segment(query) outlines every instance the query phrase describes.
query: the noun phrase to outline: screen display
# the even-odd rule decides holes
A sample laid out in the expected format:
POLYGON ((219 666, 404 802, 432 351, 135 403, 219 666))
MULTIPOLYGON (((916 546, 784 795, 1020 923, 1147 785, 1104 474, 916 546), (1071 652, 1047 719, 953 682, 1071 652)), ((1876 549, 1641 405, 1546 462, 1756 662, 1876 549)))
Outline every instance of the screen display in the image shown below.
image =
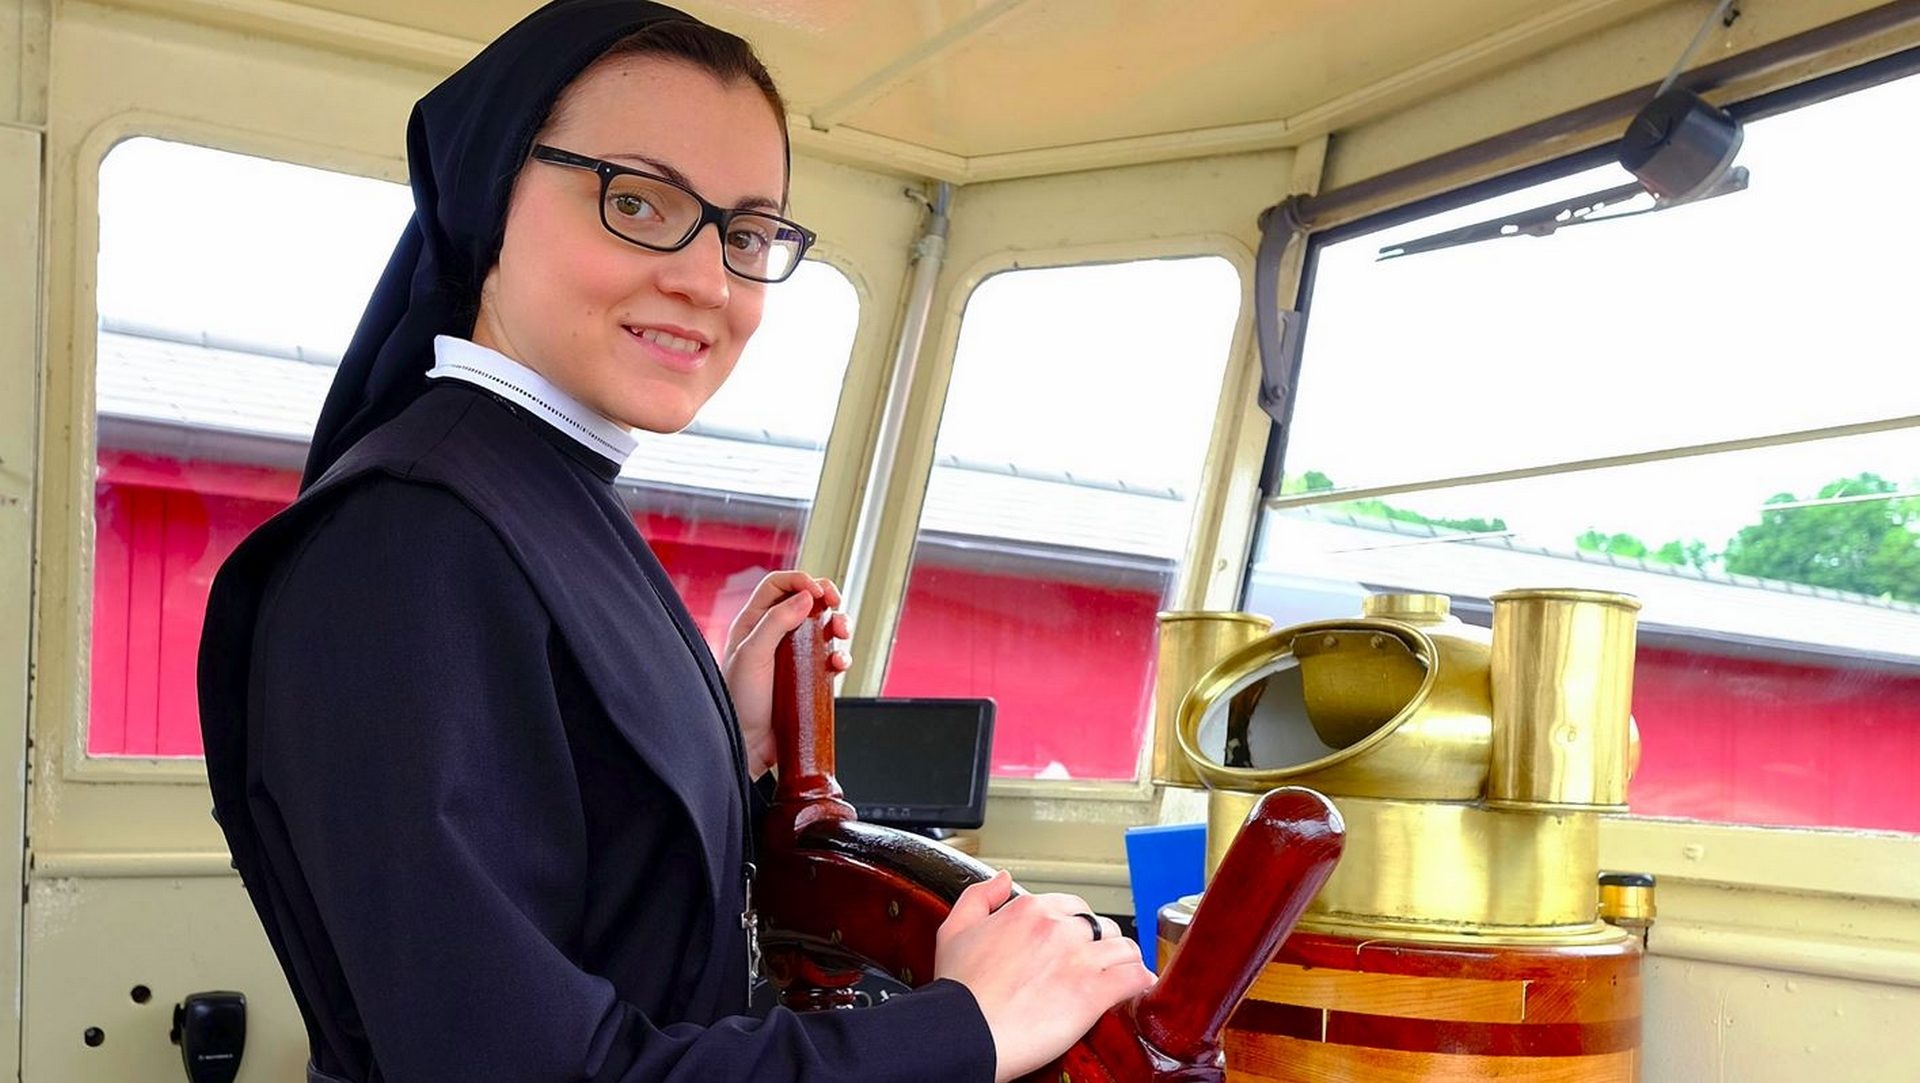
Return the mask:
POLYGON ((992 702, 984 700, 852 699, 835 700, 835 773, 845 795, 865 819, 883 823, 892 821, 930 826, 977 823, 978 814, 968 818, 964 813, 981 802, 987 757, 990 753, 992 702))

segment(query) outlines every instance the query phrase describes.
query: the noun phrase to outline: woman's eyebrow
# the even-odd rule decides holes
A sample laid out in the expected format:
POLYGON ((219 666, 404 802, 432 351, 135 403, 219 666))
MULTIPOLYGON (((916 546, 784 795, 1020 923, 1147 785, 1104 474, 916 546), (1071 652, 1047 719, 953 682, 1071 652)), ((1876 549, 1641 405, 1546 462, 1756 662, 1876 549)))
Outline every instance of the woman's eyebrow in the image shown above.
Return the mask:
MULTIPOLYGON (((638 154, 613 154, 605 156, 609 161, 638 163, 688 189, 698 191, 684 173, 669 163, 638 154)), ((781 206, 777 201, 763 196, 745 198, 733 207, 737 210, 748 210, 763 209, 778 212, 781 206)))

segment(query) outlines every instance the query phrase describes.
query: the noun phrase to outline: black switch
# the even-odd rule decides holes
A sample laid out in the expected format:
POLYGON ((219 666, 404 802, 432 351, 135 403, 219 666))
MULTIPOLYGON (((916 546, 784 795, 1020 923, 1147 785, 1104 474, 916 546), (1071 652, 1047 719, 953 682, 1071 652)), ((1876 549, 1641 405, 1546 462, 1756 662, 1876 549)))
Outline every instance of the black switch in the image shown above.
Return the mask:
POLYGON ((192 994, 175 1007, 171 1040, 180 1046, 187 1077, 194 1083, 232 1083, 238 1074, 244 1049, 246 1032, 246 1002, 243 993, 216 991, 192 994))

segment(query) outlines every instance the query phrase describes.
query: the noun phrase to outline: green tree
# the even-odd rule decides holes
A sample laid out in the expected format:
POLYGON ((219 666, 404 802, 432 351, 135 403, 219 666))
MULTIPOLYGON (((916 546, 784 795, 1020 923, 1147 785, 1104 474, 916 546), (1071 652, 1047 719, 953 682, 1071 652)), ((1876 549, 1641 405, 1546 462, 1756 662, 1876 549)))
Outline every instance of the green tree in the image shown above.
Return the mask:
POLYGON ((1590 529, 1576 539, 1576 545, 1580 550, 1632 558, 1645 558, 1648 554, 1648 547, 1645 542, 1633 535, 1622 533, 1606 534, 1598 530, 1590 529))
MULTIPOLYGON (((1490 519, 1475 517, 1460 519, 1433 517, 1407 509, 1395 507, 1377 498, 1328 504, 1328 510, 1347 512, 1357 517, 1367 517, 1472 533, 1501 533, 1507 530, 1504 520, 1497 517, 1490 519)), ((1322 471, 1308 471, 1303 474, 1284 477, 1281 488, 1282 494, 1336 490, 1336 484, 1322 471)))
POLYGON ((1716 555, 1709 552, 1704 542, 1675 540, 1669 541, 1655 548, 1636 536, 1623 533, 1608 534, 1590 529, 1576 539, 1576 546, 1580 550, 1646 560, 1652 562, 1699 568, 1705 568, 1716 555))
POLYGON ((1283 478, 1281 493, 1289 495, 1302 492, 1328 491, 1337 487, 1328 476, 1318 471, 1308 471, 1302 475, 1289 475, 1283 478))
POLYGON ((1703 541, 1696 540, 1685 542, 1674 540, 1666 543, 1650 555, 1650 559, 1669 564, 1690 566, 1704 570, 1711 561, 1718 559, 1718 554, 1710 553, 1703 541))
POLYGON ((1806 504, 1792 493, 1778 493, 1766 503, 1802 505, 1763 511, 1760 523, 1742 528, 1726 547, 1725 566, 1729 572, 1794 582, 1880 597, 1920 603, 1920 497, 1898 496, 1899 486, 1870 472, 1825 484, 1814 499, 1825 503, 1806 504))

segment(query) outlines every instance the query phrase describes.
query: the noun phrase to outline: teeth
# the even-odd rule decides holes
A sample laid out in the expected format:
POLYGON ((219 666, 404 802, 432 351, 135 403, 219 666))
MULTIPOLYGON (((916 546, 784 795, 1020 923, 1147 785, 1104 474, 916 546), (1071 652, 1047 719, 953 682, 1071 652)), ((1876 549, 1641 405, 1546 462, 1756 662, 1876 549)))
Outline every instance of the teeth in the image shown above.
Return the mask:
POLYGON ((639 336, 646 340, 675 351, 686 353, 696 353, 702 348, 702 344, 696 341, 682 338, 654 329, 645 329, 639 332, 639 336))

